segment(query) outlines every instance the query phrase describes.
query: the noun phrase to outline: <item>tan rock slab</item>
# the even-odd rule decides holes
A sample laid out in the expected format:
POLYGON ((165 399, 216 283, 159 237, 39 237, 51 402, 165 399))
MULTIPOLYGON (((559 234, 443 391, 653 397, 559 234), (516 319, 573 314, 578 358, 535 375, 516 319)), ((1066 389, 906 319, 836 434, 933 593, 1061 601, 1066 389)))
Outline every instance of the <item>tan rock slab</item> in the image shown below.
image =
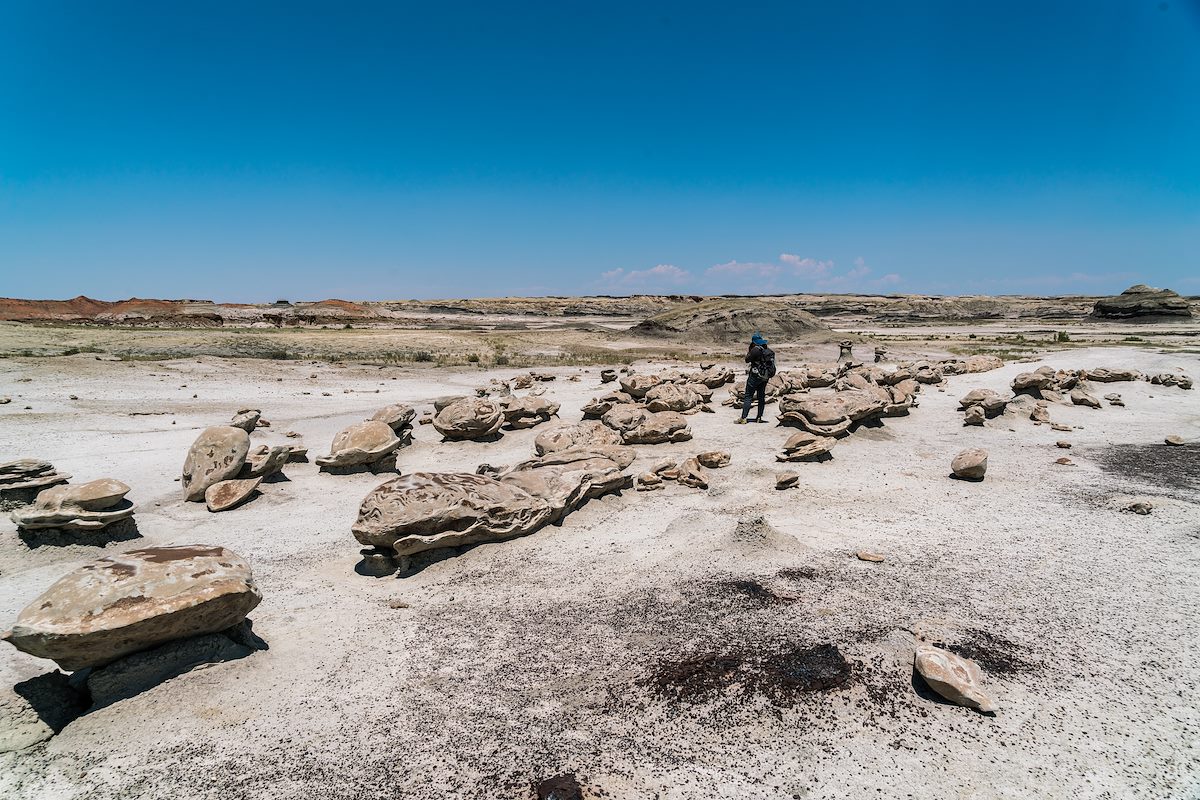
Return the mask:
POLYGON ((381 421, 367 421, 352 425, 342 430, 334 437, 329 455, 316 458, 317 465, 324 467, 347 467, 373 464, 381 460, 399 448, 402 442, 395 434, 390 426, 381 421))
POLYGON ((245 502, 262 483, 263 478, 261 476, 253 478, 225 480, 211 486, 205 491, 205 501, 209 512, 218 512, 231 509, 245 502))
POLYGON ((240 622, 262 599, 248 564, 237 554, 221 546, 187 545, 138 549, 100 558, 67 574, 21 611, 13 628, 3 637, 19 650, 38 657, 53 659, 66 671, 103 665, 120 657, 176 639, 222 631, 240 622))

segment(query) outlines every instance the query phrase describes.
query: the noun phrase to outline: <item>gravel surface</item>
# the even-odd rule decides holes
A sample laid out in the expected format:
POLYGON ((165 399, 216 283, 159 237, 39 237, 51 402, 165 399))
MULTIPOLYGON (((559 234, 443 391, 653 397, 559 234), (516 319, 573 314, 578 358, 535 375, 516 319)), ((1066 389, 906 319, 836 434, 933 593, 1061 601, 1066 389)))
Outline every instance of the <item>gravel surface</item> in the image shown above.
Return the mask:
MULTIPOLYGON (((1050 406, 1053 420, 1079 427, 1063 434, 1014 412, 965 428, 956 401, 974 387, 1007 392, 1011 377, 1038 365, 1200 371, 1200 358, 1128 348, 1083 349, 923 388, 917 410, 841 440, 829 462, 785 465, 801 474, 799 488, 776 491, 774 456, 792 429, 733 425, 733 409, 692 416, 694 442, 641 447, 631 474, 662 457, 729 449, 733 464, 711 473, 707 492, 679 486, 594 500, 557 525, 520 539, 421 558, 403 576, 371 577, 358 573, 359 547, 349 532, 359 503, 383 476, 319 474, 314 464, 295 464, 244 507, 217 515, 180 499, 177 478, 187 449, 200 430, 252 405, 272 422, 254 441, 283 442, 287 430, 299 432, 315 458, 341 428, 392 402, 427 403, 518 371, 345 367, 289 361, 108 362, 89 356, 0 360, 0 394, 15 398, 0 410, 0 458, 44 457, 79 482, 110 475, 129 484, 138 507, 136 537, 99 546, 22 540, 6 518, 0 528, 0 625, 64 573, 99 554, 152 544, 221 544, 249 559, 265 596, 252 621, 270 649, 183 675, 79 718, 45 743, 0 757, 0 794, 6 798, 528 798, 577 781, 588 798, 1194 798, 1200 796, 1200 493, 1195 446, 1167 448, 1164 435, 1200 441, 1200 391, 1130 383, 1096 385, 1097 395, 1120 391, 1126 407, 1050 406), (993 717, 940 702, 912 674, 912 650, 918 635, 978 661, 1000 709, 993 717), (950 460, 970 446, 989 450, 988 476, 979 484, 948 479, 950 460), (1121 511, 1137 497, 1153 502, 1148 517, 1121 511), (1057 465, 1059 439, 1070 440, 1072 466, 1057 465), (857 560, 859 549, 882 554, 882 564, 857 560)), ((401 470, 467 471, 529 458, 537 429, 507 433, 497 441, 443 443, 431 426, 416 426, 414 444, 398 457, 401 470)), ((599 389, 599 369, 552 369, 559 379, 544 385, 568 423, 599 389)), ((0 687, 53 671, 54 664, 0 648, 0 687)))

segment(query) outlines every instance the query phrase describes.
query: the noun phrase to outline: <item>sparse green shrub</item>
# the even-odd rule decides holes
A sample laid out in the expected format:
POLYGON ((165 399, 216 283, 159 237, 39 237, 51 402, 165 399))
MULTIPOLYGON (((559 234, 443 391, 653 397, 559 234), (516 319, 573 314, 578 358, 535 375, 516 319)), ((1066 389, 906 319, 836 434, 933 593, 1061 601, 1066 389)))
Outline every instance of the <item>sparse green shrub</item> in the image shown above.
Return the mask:
POLYGON ((431 352, 425 351, 415 351, 412 356, 412 360, 415 362, 431 362, 435 360, 431 352))
POLYGON ((1062 343, 1071 341, 1070 337, 1066 331, 1060 331, 1056 333, 1055 341, 1062 343))
POLYGON ((470 363, 476 364, 480 362, 480 357, 477 353, 472 353, 467 356, 467 361, 470 363))
POLYGON ((510 364, 510 360, 508 356, 503 354, 500 354, 495 357, 494 363, 498 366, 506 366, 510 364))

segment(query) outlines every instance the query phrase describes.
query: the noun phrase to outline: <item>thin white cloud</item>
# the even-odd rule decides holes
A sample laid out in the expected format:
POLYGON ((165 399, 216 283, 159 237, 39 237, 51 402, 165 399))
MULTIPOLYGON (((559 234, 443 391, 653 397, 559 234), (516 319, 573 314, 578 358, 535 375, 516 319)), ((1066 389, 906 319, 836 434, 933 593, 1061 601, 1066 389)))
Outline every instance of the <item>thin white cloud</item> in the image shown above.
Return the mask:
POLYGON ((697 276, 686 270, 671 264, 662 264, 643 270, 615 269, 602 273, 597 285, 608 292, 673 292, 698 282, 702 290, 714 293, 767 294, 810 291, 865 292, 902 284, 902 277, 894 271, 876 278, 863 258, 856 258, 848 271, 838 273, 833 260, 825 260, 782 252, 775 262, 747 262, 732 260, 710 266, 697 276))
POLYGON ((706 278, 714 278, 718 279, 724 276, 744 276, 766 278, 770 279, 779 276, 783 270, 781 266, 777 264, 757 262, 740 262, 735 260, 709 267, 704 274, 706 278))
POLYGON ((779 256, 779 260, 791 266, 792 273, 799 277, 810 278, 821 278, 829 275, 835 264, 832 260, 819 260, 809 257, 802 257, 795 254, 783 253, 779 256))
POLYGON ((692 278, 691 273, 674 265, 661 264, 645 270, 627 270, 620 268, 602 273, 600 277, 600 285, 610 290, 635 290, 646 291, 667 288, 677 288, 688 283, 692 278))

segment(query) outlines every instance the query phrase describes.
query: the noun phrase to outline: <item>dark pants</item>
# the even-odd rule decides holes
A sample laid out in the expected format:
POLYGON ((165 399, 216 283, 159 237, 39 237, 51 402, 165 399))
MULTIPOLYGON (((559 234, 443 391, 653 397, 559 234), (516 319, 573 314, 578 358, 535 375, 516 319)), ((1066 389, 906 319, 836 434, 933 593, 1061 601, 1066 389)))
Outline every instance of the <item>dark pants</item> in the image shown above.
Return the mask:
POLYGON ((758 408, 757 419, 762 419, 764 413, 765 403, 765 393, 768 381, 759 379, 752 375, 747 377, 746 386, 744 394, 741 418, 747 418, 750 408, 755 397, 757 398, 758 408))

